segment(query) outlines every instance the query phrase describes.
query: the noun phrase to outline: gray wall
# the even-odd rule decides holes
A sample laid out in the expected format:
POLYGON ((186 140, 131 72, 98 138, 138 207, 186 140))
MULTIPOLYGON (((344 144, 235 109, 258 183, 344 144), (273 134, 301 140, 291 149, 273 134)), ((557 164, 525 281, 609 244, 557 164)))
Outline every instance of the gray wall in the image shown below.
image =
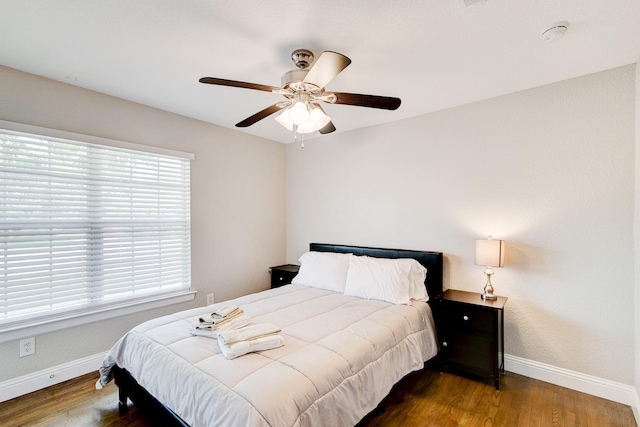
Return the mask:
POLYGON ((446 257, 445 287, 481 292, 485 279, 482 267, 474 266, 474 240, 490 235, 507 241, 506 268, 496 269, 493 281, 497 294, 506 296, 506 353, 515 356, 627 384, 634 385, 634 352, 638 334, 634 329, 634 302, 635 66, 628 66, 392 123, 307 141, 304 151, 296 145, 287 146, 287 259, 293 263, 312 241, 443 251, 446 257))

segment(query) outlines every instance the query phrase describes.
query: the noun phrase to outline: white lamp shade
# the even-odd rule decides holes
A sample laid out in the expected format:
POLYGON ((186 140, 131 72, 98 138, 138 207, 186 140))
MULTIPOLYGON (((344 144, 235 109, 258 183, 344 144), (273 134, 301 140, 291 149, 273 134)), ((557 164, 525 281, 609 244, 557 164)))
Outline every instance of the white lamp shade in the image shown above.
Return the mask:
POLYGON ((503 267, 504 263, 505 245, 503 240, 494 240, 491 239, 487 240, 476 240, 475 253, 475 264, 490 267, 503 267))

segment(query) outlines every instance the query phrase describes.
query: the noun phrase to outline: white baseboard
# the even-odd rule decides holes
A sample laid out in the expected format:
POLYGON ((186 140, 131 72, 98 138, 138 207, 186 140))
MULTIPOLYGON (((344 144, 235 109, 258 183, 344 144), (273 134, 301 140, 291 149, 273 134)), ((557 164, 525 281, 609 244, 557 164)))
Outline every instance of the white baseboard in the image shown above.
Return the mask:
POLYGON ((553 384, 627 405, 634 407, 634 411, 638 411, 638 395, 635 387, 628 385, 581 373, 510 355, 505 354, 505 370, 553 384))
POLYGON ((50 386, 92 372, 96 372, 96 382, 98 379, 98 370, 107 352, 105 352, 80 359, 46 369, 2 382, 0 382, 0 403, 50 386))
POLYGON ((632 408, 636 423, 640 426, 640 398, 638 394, 638 390, 632 386, 607 380, 593 376, 514 356, 505 354, 505 370, 511 372, 595 396, 630 406, 632 408))
POLYGON ((640 425, 640 398, 638 394, 638 390, 634 388, 633 393, 633 399, 634 403, 631 406, 634 414, 635 420, 637 425, 640 425))

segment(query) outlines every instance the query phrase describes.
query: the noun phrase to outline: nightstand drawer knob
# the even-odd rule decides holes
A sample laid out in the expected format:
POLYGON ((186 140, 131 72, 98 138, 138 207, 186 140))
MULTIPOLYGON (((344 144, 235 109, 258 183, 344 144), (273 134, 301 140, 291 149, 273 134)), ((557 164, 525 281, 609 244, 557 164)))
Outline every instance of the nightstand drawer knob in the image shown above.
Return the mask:
POLYGON ((448 345, 449 344, 445 341, 443 341, 442 345, 443 347, 447 347, 448 345))
POLYGON ((464 315, 463 318, 463 320, 468 321, 469 319, 470 318, 466 315, 464 315))

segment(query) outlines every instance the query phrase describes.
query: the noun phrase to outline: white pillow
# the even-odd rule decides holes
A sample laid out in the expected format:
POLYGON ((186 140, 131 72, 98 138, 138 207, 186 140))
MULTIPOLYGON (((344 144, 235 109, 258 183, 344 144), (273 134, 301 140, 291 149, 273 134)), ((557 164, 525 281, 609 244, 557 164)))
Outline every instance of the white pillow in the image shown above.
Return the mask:
POLYGON ((307 252, 299 258, 300 266, 299 272, 292 281, 293 284, 299 284, 344 293, 351 254, 327 252, 307 252))
POLYGON ((410 298, 416 300, 426 302, 429 300, 425 284, 427 273, 427 269, 415 259, 407 258, 403 258, 398 261, 409 263, 410 267, 409 279, 410 285, 410 298))
POLYGON ((353 256, 350 260, 344 295, 353 296, 368 299, 381 300, 396 304, 410 304, 410 287, 409 276, 411 269, 410 263, 394 259, 377 258, 365 256, 353 256))

